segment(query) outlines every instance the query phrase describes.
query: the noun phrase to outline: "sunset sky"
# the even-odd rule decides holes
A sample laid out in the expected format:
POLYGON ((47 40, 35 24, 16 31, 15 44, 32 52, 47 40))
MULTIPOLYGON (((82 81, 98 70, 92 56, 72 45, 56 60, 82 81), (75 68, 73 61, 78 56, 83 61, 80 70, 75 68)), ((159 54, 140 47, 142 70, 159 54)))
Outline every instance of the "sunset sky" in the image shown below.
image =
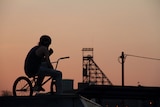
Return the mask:
MULTIPOLYGON (((23 68, 25 58, 27 53, 33 46, 37 45, 40 36, 44 34, 50 35, 52 39, 52 44, 50 47, 54 49, 54 55, 51 56, 51 60, 54 61, 60 57, 66 56, 70 56, 70 59, 64 60, 60 62, 58 69, 62 71, 64 79, 74 79, 74 87, 77 88, 77 82, 82 82, 82 48, 94 48, 94 60, 114 85, 121 85, 121 65, 118 61, 118 58, 123 50, 125 54, 127 54, 156 58, 160 58, 160 0, 0 0, 0 91, 5 90, 12 90, 12 86, 15 79, 20 76, 25 76, 23 68)), ((139 81, 142 86, 156 86, 160 87, 160 60, 153 60, 137 58, 128 56, 125 62, 125 85, 137 86, 139 81)))

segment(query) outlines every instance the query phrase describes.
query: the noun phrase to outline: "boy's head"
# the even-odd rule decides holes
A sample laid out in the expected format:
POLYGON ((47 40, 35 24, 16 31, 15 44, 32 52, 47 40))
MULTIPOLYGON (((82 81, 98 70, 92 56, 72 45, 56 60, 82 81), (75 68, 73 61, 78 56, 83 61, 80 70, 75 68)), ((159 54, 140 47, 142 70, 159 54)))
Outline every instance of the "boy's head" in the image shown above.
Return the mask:
POLYGON ((51 38, 47 35, 42 35, 40 38, 39 45, 47 46, 48 47, 51 43, 51 38))

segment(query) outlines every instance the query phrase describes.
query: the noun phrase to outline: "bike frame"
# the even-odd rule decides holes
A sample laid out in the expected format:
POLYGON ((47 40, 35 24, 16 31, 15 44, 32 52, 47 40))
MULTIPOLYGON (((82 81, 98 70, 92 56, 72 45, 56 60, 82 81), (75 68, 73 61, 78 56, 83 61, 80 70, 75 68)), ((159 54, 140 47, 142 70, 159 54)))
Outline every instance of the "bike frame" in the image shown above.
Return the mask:
MULTIPOLYGON (((60 58, 55 62, 50 62, 52 63, 56 63, 55 70, 57 69, 59 61, 63 59, 67 59, 71 57, 62 57, 60 58)), ((42 86, 47 83, 51 78, 52 80, 52 77, 50 77, 42 83, 42 86)))

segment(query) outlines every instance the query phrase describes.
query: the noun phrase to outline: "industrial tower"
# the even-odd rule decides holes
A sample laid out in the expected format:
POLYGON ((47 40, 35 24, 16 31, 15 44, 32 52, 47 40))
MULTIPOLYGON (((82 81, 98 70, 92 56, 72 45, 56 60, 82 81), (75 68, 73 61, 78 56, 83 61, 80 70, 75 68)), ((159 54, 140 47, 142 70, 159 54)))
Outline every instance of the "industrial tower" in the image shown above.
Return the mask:
POLYGON ((87 83, 97 85, 112 85, 111 81, 110 81, 99 67, 95 62, 93 59, 93 48, 83 48, 82 51, 83 63, 82 61, 83 75, 83 83, 87 83))

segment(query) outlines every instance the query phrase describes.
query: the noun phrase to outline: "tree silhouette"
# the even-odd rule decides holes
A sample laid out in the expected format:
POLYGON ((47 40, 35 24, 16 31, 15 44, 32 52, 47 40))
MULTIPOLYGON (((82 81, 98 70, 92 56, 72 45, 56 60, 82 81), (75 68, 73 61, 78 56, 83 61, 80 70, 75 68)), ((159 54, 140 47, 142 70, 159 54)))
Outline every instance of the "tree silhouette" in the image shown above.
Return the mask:
POLYGON ((7 90, 3 90, 2 92, 2 96, 12 96, 12 92, 7 90))

